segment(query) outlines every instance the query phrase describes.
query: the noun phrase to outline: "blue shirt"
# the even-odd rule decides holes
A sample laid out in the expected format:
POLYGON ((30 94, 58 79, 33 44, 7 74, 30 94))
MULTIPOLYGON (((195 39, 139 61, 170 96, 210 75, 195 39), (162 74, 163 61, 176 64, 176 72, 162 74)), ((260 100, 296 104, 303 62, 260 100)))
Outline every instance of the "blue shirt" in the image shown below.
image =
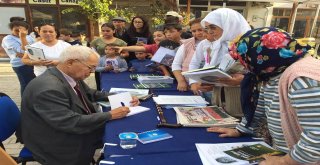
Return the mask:
POLYGON ((148 67, 146 67, 146 65, 152 63, 150 60, 150 59, 141 60, 135 59, 132 60, 128 63, 130 63, 130 67, 133 67, 135 72, 152 72, 152 68, 148 67))
MULTIPOLYGON (((21 53, 24 54, 25 52, 26 51, 21 48, 21 43, 22 45, 20 38, 10 34, 10 35, 5 36, 2 41, 2 45, 1 45, 4 49, 6 53, 10 58, 10 62, 12 65, 12 67, 19 67, 24 65, 21 60, 22 59, 16 56, 17 53, 21 53)), ((29 45, 35 42, 35 41, 31 36, 27 35, 26 37, 29 45)))

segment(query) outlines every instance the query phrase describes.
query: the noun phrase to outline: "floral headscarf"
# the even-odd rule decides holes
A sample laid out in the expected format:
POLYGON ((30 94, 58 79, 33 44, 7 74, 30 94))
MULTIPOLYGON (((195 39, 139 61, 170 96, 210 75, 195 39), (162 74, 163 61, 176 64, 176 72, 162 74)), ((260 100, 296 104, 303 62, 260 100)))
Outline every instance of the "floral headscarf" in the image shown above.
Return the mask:
POLYGON ((234 59, 238 59, 241 63, 250 72, 245 75, 243 80, 241 83, 241 103, 243 112, 247 122, 246 126, 250 126, 254 115, 259 95, 258 83, 262 81, 268 81, 270 78, 280 74, 289 66, 304 56, 311 47, 308 45, 300 43, 283 30, 281 29, 270 27, 265 27, 263 28, 253 29, 244 34, 239 40, 229 46, 229 53, 234 59))

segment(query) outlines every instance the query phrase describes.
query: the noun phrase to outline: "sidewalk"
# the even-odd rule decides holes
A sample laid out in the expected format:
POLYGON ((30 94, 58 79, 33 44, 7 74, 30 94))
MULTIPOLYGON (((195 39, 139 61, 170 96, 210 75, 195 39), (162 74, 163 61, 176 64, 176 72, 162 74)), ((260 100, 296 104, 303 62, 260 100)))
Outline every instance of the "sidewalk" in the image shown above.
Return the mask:
MULTIPOLYGON (((10 64, 8 63, 10 62, 0 62, 0 92, 6 93, 8 95, 12 98, 19 108, 21 103, 20 88, 19 82, 16 75, 12 69, 10 64)), ((20 151, 23 146, 23 145, 19 143, 15 143, 16 139, 17 138, 13 135, 3 142, 4 145, 8 154, 12 156, 18 156, 20 151)), ((95 85, 94 74, 92 74, 92 75, 84 81, 92 88, 96 88, 95 85)), ((35 162, 28 162, 27 165, 39 165, 39 163, 35 162)))

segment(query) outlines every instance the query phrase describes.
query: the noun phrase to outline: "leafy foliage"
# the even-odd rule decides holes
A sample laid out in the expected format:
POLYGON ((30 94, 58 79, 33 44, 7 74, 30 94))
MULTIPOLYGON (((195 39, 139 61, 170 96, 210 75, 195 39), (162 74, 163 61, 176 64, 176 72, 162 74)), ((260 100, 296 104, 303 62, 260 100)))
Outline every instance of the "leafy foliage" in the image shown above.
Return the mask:
POLYGON ((113 9, 110 7, 112 4, 113 0, 81 0, 79 3, 80 11, 79 8, 68 8, 63 10, 62 12, 63 14, 73 12, 79 12, 85 15, 90 19, 92 20, 96 20, 100 19, 108 21, 109 19, 113 17, 120 16, 124 18, 128 21, 136 14, 130 9, 113 9))

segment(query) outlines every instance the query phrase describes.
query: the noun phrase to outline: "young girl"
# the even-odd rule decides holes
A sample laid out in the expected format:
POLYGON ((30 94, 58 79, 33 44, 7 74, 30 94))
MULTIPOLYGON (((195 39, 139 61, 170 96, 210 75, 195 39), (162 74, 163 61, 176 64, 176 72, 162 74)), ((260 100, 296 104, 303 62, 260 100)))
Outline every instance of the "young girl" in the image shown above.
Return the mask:
POLYGON ((128 68, 127 64, 125 60, 119 56, 117 56, 117 53, 115 49, 113 48, 114 44, 107 44, 105 47, 105 55, 100 58, 98 67, 96 69, 97 72, 113 72, 117 73, 122 72, 127 70, 128 68))

